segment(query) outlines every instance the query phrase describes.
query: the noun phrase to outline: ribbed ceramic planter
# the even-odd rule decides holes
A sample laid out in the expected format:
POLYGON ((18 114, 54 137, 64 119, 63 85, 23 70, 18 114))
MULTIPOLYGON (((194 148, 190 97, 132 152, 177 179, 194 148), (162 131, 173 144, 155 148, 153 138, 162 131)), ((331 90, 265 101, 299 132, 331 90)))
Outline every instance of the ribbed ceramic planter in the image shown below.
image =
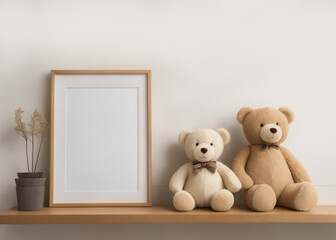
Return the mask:
POLYGON ((17 196, 18 210, 23 211, 33 211, 43 209, 44 204, 45 183, 46 179, 41 177, 43 173, 18 173, 19 178, 15 178, 17 196))

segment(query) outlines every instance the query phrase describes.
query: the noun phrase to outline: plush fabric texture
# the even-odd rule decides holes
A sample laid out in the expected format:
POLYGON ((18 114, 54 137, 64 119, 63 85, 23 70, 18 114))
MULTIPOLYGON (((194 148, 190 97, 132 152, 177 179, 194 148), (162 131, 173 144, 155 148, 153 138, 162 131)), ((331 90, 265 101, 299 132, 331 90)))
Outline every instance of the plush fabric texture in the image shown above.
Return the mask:
POLYGON ((184 144, 186 154, 190 161, 182 166, 175 172, 170 181, 169 188, 174 195, 173 202, 175 208, 180 211, 190 211, 196 207, 211 207, 216 211, 228 211, 232 206, 235 201, 231 192, 238 192, 241 188, 241 183, 233 171, 222 163, 217 161, 224 150, 224 144, 230 142, 230 136, 227 130, 222 128, 215 131, 211 129, 201 129, 193 132, 189 130, 182 131, 178 138, 180 143, 184 144))
POLYGON ((284 147, 280 145, 287 137, 289 129, 289 125, 294 119, 294 114, 289 108, 283 107, 278 110, 270 107, 257 109, 253 109, 249 107, 245 107, 240 110, 237 115, 237 119, 243 126, 244 134, 251 145, 245 147, 238 153, 233 162, 232 169, 238 177, 242 184, 242 188, 246 190, 245 195, 245 200, 248 207, 257 211, 269 211, 273 209, 275 205, 286 207, 300 211, 308 211, 317 204, 318 196, 316 189, 312 186, 310 177, 304 168, 290 151, 284 147))

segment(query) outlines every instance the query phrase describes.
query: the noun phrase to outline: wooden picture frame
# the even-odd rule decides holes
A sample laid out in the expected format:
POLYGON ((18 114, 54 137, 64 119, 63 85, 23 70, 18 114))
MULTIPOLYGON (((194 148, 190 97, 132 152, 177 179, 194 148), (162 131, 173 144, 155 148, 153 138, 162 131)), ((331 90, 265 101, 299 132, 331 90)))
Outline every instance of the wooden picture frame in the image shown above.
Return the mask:
POLYGON ((111 206, 152 206, 151 127, 151 70, 51 70, 51 91, 50 182, 49 207, 111 206))

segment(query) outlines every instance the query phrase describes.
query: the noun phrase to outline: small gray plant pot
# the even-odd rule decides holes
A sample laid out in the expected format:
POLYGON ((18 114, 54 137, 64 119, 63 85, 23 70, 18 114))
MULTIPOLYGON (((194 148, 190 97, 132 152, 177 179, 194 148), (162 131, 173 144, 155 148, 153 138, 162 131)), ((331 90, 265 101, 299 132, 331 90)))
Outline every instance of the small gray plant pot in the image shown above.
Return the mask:
POLYGON ((42 176, 42 174, 35 175, 29 174, 24 174, 18 173, 19 178, 15 178, 16 186, 18 210, 23 211, 34 211, 43 209, 44 204, 45 184, 46 178, 36 177, 37 176, 42 176))

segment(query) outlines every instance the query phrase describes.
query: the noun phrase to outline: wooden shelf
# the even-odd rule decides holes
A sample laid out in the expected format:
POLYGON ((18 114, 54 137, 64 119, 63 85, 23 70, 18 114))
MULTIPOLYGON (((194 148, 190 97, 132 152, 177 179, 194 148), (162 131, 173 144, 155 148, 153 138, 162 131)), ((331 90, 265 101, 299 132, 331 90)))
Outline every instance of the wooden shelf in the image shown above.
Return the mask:
POLYGON ((336 223, 336 206, 317 206, 312 210, 308 212, 299 212, 283 208, 277 208, 270 212, 257 212, 251 211, 243 206, 236 206, 228 212, 215 212, 210 209, 196 209, 190 212, 176 212, 172 206, 154 206, 152 207, 98 207, 76 208, 45 208, 39 211, 18 211, 14 208, 0 215, 0 224, 84 224, 107 223, 336 223))

